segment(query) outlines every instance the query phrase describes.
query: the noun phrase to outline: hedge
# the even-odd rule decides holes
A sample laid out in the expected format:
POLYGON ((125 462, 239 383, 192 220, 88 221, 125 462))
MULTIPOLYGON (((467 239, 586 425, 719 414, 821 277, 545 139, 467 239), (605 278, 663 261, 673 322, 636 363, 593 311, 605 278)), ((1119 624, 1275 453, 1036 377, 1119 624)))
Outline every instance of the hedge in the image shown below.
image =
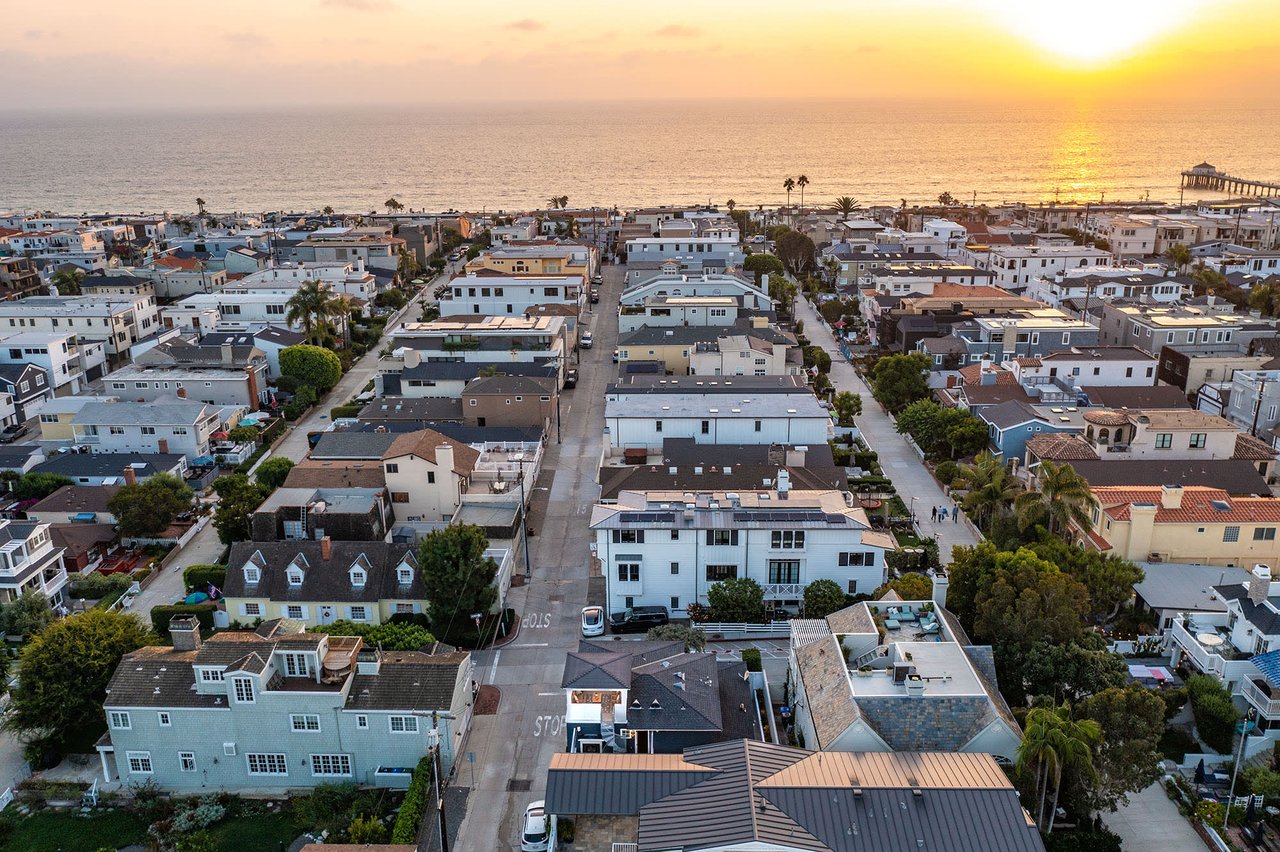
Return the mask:
POLYGON ((1215 678, 1204 675, 1196 675, 1188 679, 1186 683, 1194 716, 1196 732, 1202 742, 1220 753, 1226 754, 1232 751, 1235 728, 1239 715, 1228 692, 1215 678))
POLYGON ((220 589, 225 585, 227 570, 226 565, 198 564, 186 568, 183 572, 184 585, 188 593, 195 591, 207 592, 207 584, 211 583, 220 589))
POLYGON ((412 775, 411 781, 393 826, 390 843, 395 844, 416 844, 428 799, 432 776, 434 771, 432 755, 427 755, 420 759, 412 775))
POLYGON ((746 664, 748 671, 757 672, 762 671, 762 655, 760 650, 756 648, 748 648, 743 650, 741 654, 743 662, 746 664))
POLYGON ((330 415, 331 419, 336 420, 340 418, 356 418, 364 407, 359 404, 347 404, 334 407, 330 410, 330 415))
POLYGON ((189 615, 196 615, 202 630, 212 630, 214 626, 214 620, 215 605, 209 603, 191 605, 183 604, 153 607, 150 614, 154 629, 162 637, 167 637, 169 633, 169 624, 171 619, 176 616, 189 615))

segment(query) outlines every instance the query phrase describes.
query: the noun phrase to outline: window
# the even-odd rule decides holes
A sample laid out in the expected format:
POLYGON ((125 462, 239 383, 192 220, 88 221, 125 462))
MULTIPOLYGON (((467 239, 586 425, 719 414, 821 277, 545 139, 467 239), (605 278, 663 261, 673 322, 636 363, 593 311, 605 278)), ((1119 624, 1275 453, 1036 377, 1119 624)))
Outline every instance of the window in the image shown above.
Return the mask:
POLYGON ((1189 448, 1198 449, 1206 448, 1207 438, 1207 433, 1191 433, 1189 441, 1189 448))
POLYGON ((360 569, 352 569, 350 573, 351 585, 355 588, 361 588, 365 586, 366 582, 366 572, 360 569))
POLYGON ((385 469, 386 473, 392 473, 390 474, 398 473, 398 464, 394 463, 389 463, 385 465, 385 469))
POLYGON ((318 715, 310 714, 291 714, 290 719, 292 732, 320 732, 320 721, 318 715))
POLYGON ((392 502, 395 503, 406 504, 410 502, 409 492, 402 492, 394 491, 391 492, 392 502))
POLYGON ((356 718, 356 725, 358 729, 368 729, 369 726, 368 721, 368 715, 358 715, 356 718))
POLYGON ((362 622, 368 620, 367 609, 363 606, 352 606, 350 609, 350 619, 353 621, 362 622))
POLYGON ((672 541, 678 541, 680 538, 680 532, 676 529, 672 529, 670 532, 672 541))
POLYGON ((770 560, 768 567, 768 583, 773 584, 794 584, 799 583, 800 571, 800 564, 798 560, 770 560))
POLYGON ((754 431, 758 433, 762 431, 762 420, 754 420, 754 431))
POLYGON ((159 725, 163 727, 171 727, 171 716, 169 712, 165 711, 158 711, 157 716, 159 725))
POLYGON ((156 433, 154 427, 148 426, 141 426, 141 435, 153 435, 156 433))
POLYGON ((427 471, 427 484, 434 484, 436 481, 436 475, 434 471, 427 471))
POLYGON ((188 431, 186 427, 174 427, 172 430, 172 434, 176 436, 183 436, 188 434, 188 431))
POLYGON ((194 752, 185 751, 178 753, 178 757, 180 766, 180 771, 185 772, 193 772, 197 771, 196 761, 194 752))
POLYGON ((1167 449, 1172 447, 1172 433, 1157 433, 1155 437, 1155 448, 1160 449, 1167 449))
POLYGON ((674 561, 670 563, 670 573, 673 575, 679 575, 679 562, 674 562, 674 561))
POLYGON ((351 776, 351 767, 350 756, 343 754, 312 754, 311 759, 311 771, 314 776, 351 776))
POLYGON ((282 753, 250 753, 246 755, 248 770, 249 775, 287 775, 287 756, 282 753))
POLYGON ((126 753, 130 774, 153 774, 153 769, 150 752, 146 751, 131 751, 126 753))
POLYGON ((418 733, 418 719, 413 716, 393 716, 389 716, 389 727, 391 733, 418 733))
POLYGON ((1253 538, 1256 541, 1272 541, 1276 540, 1276 527, 1258 527, 1254 529, 1253 538))
POLYGON ((774 549, 785 549, 804 548, 805 544, 805 535, 804 531, 793 531, 789 530, 781 531, 776 530, 771 533, 771 547, 774 549))
POLYGON ((680 609, 680 600, 678 596, 672 596, 670 599, 670 609, 674 611, 680 609))
POLYGON ((838 564, 843 567, 874 566, 874 552, 843 552, 838 555, 838 564))
POLYGON ((701 434, 707 435, 710 431, 710 421, 704 420, 701 423, 701 434))
POLYGON ((852 579, 848 581, 847 588, 847 593, 850 595, 857 595, 857 580, 852 579))
POLYGON ((663 420, 655 420, 655 431, 659 433, 663 432, 662 431, 663 425, 663 420))
POLYGON ((237 703, 253 703, 255 699, 253 684, 249 678, 233 678, 234 690, 234 698, 237 703))
POLYGON ((1225 526, 1223 533, 1223 542, 1239 542, 1240 527, 1238 526, 1225 526))
POLYGON ((112 711, 110 714, 110 720, 111 728, 119 730, 127 730, 131 729, 131 724, 130 713, 123 711, 112 711))
POLYGON ((639 582, 640 578, 640 565, 637 563, 618 563, 617 568, 618 582, 639 582))
POLYGON ((285 306, 277 304, 269 304, 265 306, 267 315, 285 315, 285 306))
POLYGON ((124 435, 126 430, 122 427, 114 426, 109 426, 109 434, 119 436, 124 435))
POLYGON ((224 678, 222 671, 214 669, 209 669, 201 669, 201 681, 206 683, 215 682, 222 682, 224 678))
POLYGON ((737 565, 707 565, 706 570, 706 579, 710 582, 716 582, 736 578, 737 574, 737 565))
POLYGON ((303 583, 303 573, 300 569, 292 568, 287 573, 287 581, 289 586, 294 587, 300 587, 303 583))
POLYGON ((400 585, 410 585, 413 580, 413 570, 410 568, 401 566, 397 571, 397 580, 400 585))
POLYGON ((260 603, 245 603, 242 605, 243 615, 251 617, 260 617, 262 614, 262 608, 260 603))
POLYGON ((395 608, 397 613, 413 614, 414 610, 414 605, 410 603, 396 603, 395 608))
POLYGON ((612 537, 613 543, 644 543, 644 530, 614 530, 612 537))
POLYGON ((299 605, 288 605, 286 608, 286 617, 296 620, 301 620, 305 618, 305 610, 303 606, 299 605))
POLYGON ((706 544, 713 546, 726 546, 737 545, 737 530, 708 530, 706 534, 706 544))

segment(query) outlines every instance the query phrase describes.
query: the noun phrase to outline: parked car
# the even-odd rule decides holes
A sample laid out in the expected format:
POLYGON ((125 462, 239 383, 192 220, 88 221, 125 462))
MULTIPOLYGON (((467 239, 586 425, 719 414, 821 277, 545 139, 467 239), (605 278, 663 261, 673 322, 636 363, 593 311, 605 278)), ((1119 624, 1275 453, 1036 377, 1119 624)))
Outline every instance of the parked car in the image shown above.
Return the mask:
POLYGON ((615 364, 619 362, 619 350, 615 349, 613 352, 612 360, 615 364))
POLYGON ((577 368, 566 371, 564 382, 564 388, 568 389, 575 388, 578 381, 578 372, 577 368))
POLYGON ((604 635, 605 621, 604 608, 599 606, 586 606, 581 611, 581 628, 583 637, 594 637, 604 635))
POLYGON ((596 273, 592 279, 592 284, 598 286, 603 283, 603 278, 601 273, 596 273))
POLYGON ((593 287, 590 291, 590 302, 593 304, 598 304, 600 300, 599 291, 593 287))
POLYGON ((23 425, 15 424, 6 427, 0 431, 0 443, 7 444, 13 442, 19 437, 23 430, 23 425))
POLYGON ((610 631, 615 634, 630 633, 641 633, 646 632, 651 628, 667 624, 670 620, 667 608, 662 606, 642 606, 630 608, 611 614, 609 618, 610 631))
POLYGON ((580 348, 585 349, 591 349, 593 345, 593 338, 591 332, 585 332, 580 339, 580 348))
POLYGON ((541 800, 531 803, 526 809, 522 825, 521 852, 548 852, 549 831, 548 819, 545 813, 545 800, 541 800))

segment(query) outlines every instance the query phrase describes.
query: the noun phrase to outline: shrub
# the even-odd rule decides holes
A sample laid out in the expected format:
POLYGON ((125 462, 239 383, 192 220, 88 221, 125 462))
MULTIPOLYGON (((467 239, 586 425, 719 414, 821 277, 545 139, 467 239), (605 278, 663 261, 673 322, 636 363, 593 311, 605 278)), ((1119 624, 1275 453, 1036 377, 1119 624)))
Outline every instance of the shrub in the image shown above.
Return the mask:
POLYGON ((686 604, 686 614, 692 623, 704 623, 711 620, 711 613, 709 607, 700 603, 694 603, 686 604))
POLYGON ((317 785, 309 795, 293 800, 293 824, 300 830, 318 832, 328 830, 331 834, 348 827, 356 808, 356 803, 361 794, 354 783, 327 783, 317 785))
POLYGON ((741 656, 749 671, 756 672, 762 671, 762 656, 760 650, 756 648, 747 648, 742 651, 741 656))
POLYGON ((1094 831, 1061 831, 1050 834, 1043 835, 1044 845, 1046 852, 1122 852, 1122 845, 1120 837, 1104 828, 1094 831))
POLYGON ((939 463, 935 469, 935 477, 942 485, 951 485, 954 481, 959 471, 959 465, 954 461, 950 460, 946 460, 939 463))
MULTIPOLYGON (((1195 815, 1199 820, 1217 829, 1222 826, 1224 814, 1224 804, 1210 800, 1202 800, 1196 804, 1195 815)), ((1247 808, 1240 806, 1232 806, 1228 820, 1228 824, 1234 827, 1242 824, 1247 808)))
POLYGON ((336 420, 342 418, 354 418, 358 416, 363 407, 362 405, 349 403, 331 408, 330 413, 331 419, 336 420))
POLYGON ((347 828, 347 838, 350 843, 357 844, 373 844, 385 842, 386 836, 386 827, 373 815, 367 816, 358 816, 353 819, 347 828))
POLYGON ((335 386, 341 377, 343 370, 340 356, 326 348, 304 344, 287 347, 281 351, 279 356, 281 375, 294 377, 306 385, 320 389, 327 390, 335 386))
POLYGON ((813 581, 806 586, 803 593, 803 610, 806 618, 823 618, 845 607, 845 593, 836 582, 829 579, 824 578, 813 581))
POLYGON ((169 623, 173 617, 183 615, 195 615, 202 629, 212 631, 215 606, 209 603, 192 605, 182 604, 166 606, 157 606, 152 608, 150 615, 156 633, 162 637, 168 637, 169 623))
POLYGON ((420 760, 415 769, 411 781, 392 829, 391 844, 416 844, 422 818, 426 805, 434 769, 431 757, 426 755, 420 760))
POLYGON ((211 583, 221 589, 225 585, 227 570, 225 565, 197 564, 186 568, 183 572, 184 585, 188 593, 195 591, 202 592, 207 591, 207 586, 211 583))
POLYGON ((1189 696, 1188 689, 1184 686, 1162 690, 1159 695, 1165 703, 1165 717, 1166 723, 1179 713, 1188 700, 1189 696))
POLYGON ((77 576, 70 582, 69 593, 70 597, 80 599, 94 600, 106 598, 115 593, 116 597, 131 585, 132 579, 126 574, 121 573, 108 575, 95 572, 90 574, 77 576))
POLYGON ((1196 675, 1186 681, 1198 736, 1207 745, 1220 753, 1227 753, 1231 751, 1238 714, 1229 694, 1215 678, 1205 675, 1196 675))
POLYGON ((365 638, 365 644, 370 647, 379 646, 388 651, 415 651, 433 643, 435 638, 425 627, 415 624, 397 623, 393 622, 379 625, 360 624, 348 621, 340 620, 331 624, 313 628, 312 631, 339 636, 359 636, 365 638))
POLYGON ((694 651, 701 651, 705 649, 707 638, 705 632, 699 628, 693 628, 677 624, 665 624, 650 629, 646 634, 646 638, 652 640, 666 640, 683 642, 685 652, 694 651))

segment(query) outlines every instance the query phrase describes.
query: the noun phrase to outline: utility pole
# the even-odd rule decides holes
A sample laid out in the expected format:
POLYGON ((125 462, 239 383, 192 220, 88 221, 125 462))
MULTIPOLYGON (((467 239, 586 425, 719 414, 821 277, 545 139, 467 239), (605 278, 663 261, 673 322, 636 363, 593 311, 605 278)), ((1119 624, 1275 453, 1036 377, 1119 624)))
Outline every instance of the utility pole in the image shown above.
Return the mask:
POLYGON ((433 778, 440 836, 440 846, 441 852, 449 852, 449 848, 443 796, 443 789, 441 773, 440 738, 438 727, 438 711, 432 710, 433 743, 432 747, 433 757, 433 778))
POLYGON ((521 495, 521 522, 523 531, 522 535, 525 567, 525 580, 531 579, 531 563, 529 554, 527 504, 525 494, 525 472, 523 460, 520 464, 519 479, 521 495))
POLYGON ((1258 389, 1255 401, 1254 410, 1250 433, 1252 436, 1257 437, 1258 422, 1265 388, 1268 380, 1260 376, 1258 380, 1258 389))

